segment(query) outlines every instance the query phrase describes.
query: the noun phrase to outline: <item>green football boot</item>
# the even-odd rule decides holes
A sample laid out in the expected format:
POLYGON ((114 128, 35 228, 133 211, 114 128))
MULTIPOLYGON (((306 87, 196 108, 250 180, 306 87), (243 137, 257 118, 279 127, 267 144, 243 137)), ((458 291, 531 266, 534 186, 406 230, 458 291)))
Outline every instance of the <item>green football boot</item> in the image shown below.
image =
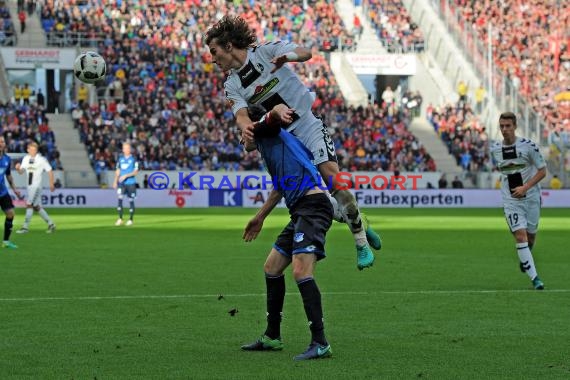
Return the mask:
POLYGON ((356 246, 357 250, 357 268, 360 270, 370 267, 374 264, 375 257, 369 246, 356 246))
POLYGON ((532 281, 533 286, 535 290, 544 290, 544 284, 537 275, 532 281))
POLYGON ((367 216, 363 213, 361 213, 361 217, 363 222, 367 240, 370 246, 376 250, 380 250, 382 246, 382 243, 380 235, 376 232, 375 232, 371 226, 367 216))
POLYGON ((241 346, 241 349, 247 351, 278 351, 283 349, 284 345, 280 337, 276 339, 272 339, 263 334, 257 341, 250 344, 245 345, 241 346))

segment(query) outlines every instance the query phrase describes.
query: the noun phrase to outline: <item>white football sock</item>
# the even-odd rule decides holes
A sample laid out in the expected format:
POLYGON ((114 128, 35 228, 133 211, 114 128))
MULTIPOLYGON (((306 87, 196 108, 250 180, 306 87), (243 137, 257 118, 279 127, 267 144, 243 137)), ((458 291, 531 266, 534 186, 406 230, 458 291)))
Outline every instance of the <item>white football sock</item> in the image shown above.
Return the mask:
POLYGON ((22 228, 28 228, 31 221, 31 219, 33 215, 33 208, 26 208, 25 219, 24 224, 22 228))
POLYGON ((48 214, 45 210, 46 209, 42 209, 44 208, 40 209, 39 214, 45 222, 49 225, 53 224, 53 223, 48 214))
POLYGON ((522 243, 518 243, 516 244, 518 256, 521 263, 524 269, 531 280, 537 276, 537 272, 534 263, 532 255, 527 242, 522 243))

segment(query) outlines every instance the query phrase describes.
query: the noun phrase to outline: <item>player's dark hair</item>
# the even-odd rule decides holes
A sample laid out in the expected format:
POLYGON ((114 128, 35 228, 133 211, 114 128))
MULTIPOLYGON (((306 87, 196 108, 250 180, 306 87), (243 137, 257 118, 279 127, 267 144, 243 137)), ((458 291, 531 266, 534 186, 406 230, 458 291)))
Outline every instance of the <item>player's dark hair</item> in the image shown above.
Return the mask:
POLYGON ((225 48, 228 43, 232 43, 233 46, 239 49, 245 49, 254 45, 257 40, 255 33, 249 27, 245 20, 238 16, 224 16, 221 20, 209 29, 206 33, 205 41, 208 46, 211 43, 213 39, 217 39, 217 44, 225 48))
POLYGON ((504 119, 508 120, 512 120, 514 125, 516 126, 517 124, 517 120, 516 115, 512 112, 503 112, 500 116, 499 120, 504 119))
POLYGON ((250 104, 247 109, 249 118, 253 121, 258 121, 264 116, 267 111, 262 106, 255 104, 250 104))

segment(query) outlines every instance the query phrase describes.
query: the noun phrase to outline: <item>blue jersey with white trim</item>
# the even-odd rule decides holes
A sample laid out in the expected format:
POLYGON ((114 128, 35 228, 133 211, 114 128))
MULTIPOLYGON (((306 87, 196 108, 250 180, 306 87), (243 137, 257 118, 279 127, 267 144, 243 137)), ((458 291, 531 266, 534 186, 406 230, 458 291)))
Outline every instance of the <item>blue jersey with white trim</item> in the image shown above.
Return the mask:
MULTIPOLYGON (((121 155, 117 162, 117 166, 116 168, 120 170, 120 176, 133 173, 136 170, 138 170, 138 163, 136 159, 131 155, 128 157, 121 155)), ((122 184, 127 185, 132 185, 136 184, 136 177, 132 176, 123 181, 122 184)))
POLYGON ((277 137, 267 138, 261 138, 256 141, 258 150, 261 154, 267 169, 272 178, 275 189, 279 191, 285 199, 286 205, 290 209, 310 190, 320 185, 320 177, 317 169, 312 162, 313 157, 311 152, 294 136, 290 133, 282 129, 277 137))
POLYGON ((0 159, 0 196, 4 196, 8 194, 9 194, 5 179, 5 176, 7 176, 11 174, 11 161, 10 157, 5 154, 4 153, 0 159))

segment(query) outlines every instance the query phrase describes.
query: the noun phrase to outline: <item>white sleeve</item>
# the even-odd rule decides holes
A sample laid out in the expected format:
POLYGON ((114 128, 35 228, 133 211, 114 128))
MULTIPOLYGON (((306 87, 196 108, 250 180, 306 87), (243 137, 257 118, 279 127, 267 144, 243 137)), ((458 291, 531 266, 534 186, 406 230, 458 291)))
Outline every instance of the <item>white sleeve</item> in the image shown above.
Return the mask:
POLYGON ((29 163, 29 157, 26 155, 22 160, 22 161, 20 165, 21 169, 26 170, 28 169, 29 163))
POLYGON ((243 108, 247 108, 248 106, 247 102, 244 98, 239 92, 237 87, 233 80, 232 81, 233 77, 230 77, 224 84, 225 89, 225 93, 226 99, 231 108, 234 115, 236 115, 239 110, 243 108))
POLYGON ((48 172, 52 171, 52 167, 51 166, 46 158, 42 157, 42 166, 44 171, 48 172))
POLYGON ((273 58, 281 56, 286 54, 295 50, 298 46, 297 44, 283 41, 274 41, 276 42, 267 43, 262 45, 257 48, 259 52, 267 61, 271 61, 273 58))
POLYGON ((544 168, 546 165, 544 158, 541 153, 539 148, 536 144, 532 143, 530 144, 531 146, 529 152, 530 152, 529 156, 536 167, 538 169, 544 168))

